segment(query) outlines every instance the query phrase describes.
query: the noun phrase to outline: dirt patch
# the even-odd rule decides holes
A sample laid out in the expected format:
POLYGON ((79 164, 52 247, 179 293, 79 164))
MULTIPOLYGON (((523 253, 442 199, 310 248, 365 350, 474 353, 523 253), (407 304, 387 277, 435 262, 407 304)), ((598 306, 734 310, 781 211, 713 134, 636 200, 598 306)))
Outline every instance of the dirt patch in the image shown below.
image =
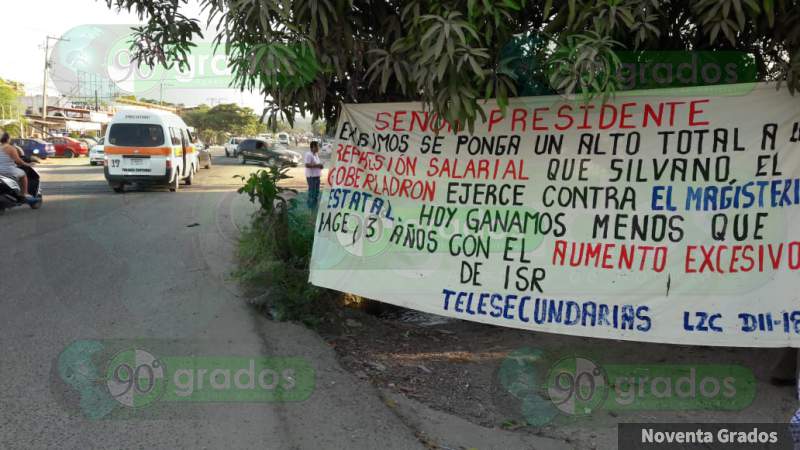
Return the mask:
MULTIPOLYGON (((771 369, 784 353, 782 349, 725 348, 651 344, 576 337, 509 329, 458 320, 422 325, 404 320, 392 314, 378 316, 361 311, 345 309, 337 312, 319 327, 319 332, 336 351, 342 365, 357 376, 421 402, 434 409, 459 416, 479 425, 562 439, 577 448, 616 448, 616 424, 623 422, 786 422, 798 406, 793 386, 775 386, 770 383, 771 369), (541 395, 543 382, 560 360, 579 357, 595 363, 601 369, 616 368, 611 372, 629 374, 636 379, 638 389, 651 389, 649 377, 671 367, 696 368, 696 374, 708 369, 720 376, 735 376, 735 392, 726 392, 731 396, 698 397, 689 410, 669 398, 655 403, 651 392, 648 401, 636 397, 629 405, 589 402, 591 407, 576 410, 554 405, 555 398, 541 395)), ((622 393, 633 392, 606 377, 605 395, 617 388, 622 393)), ((714 384, 709 384, 706 393, 711 393, 714 384)))

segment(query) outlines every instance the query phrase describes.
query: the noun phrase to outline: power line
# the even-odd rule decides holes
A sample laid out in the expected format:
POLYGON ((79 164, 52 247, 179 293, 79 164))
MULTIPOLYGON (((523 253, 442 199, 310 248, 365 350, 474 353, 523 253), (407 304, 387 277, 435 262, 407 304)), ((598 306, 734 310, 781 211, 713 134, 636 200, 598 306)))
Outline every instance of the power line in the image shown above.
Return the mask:
POLYGON ((48 70, 50 66, 49 57, 49 44, 51 40, 56 41, 63 41, 67 42, 69 39, 51 36, 47 35, 45 40, 44 57, 44 64, 43 77, 44 79, 42 89, 42 121, 47 121, 47 84, 48 70))

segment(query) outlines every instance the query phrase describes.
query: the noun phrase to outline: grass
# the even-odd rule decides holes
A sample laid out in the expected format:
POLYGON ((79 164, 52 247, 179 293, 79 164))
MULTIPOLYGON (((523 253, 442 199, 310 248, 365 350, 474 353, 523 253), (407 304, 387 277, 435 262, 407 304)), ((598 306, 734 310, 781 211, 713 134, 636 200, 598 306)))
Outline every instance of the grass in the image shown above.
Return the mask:
POLYGON ((289 201, 287 210, 279 210, 270 215, 254 214, 250 227, 243 232, 240 238, 238 252, 240 266, 234 275, 247 287, 265 292, 251 302, 277 320, 299 321, 311 326, 316 326, 321 318, 339 295, 332 291, 314 286, 308 283, 310 257, 313 244, 316 211, 306 206, 306 193, 301 193, 289 201))

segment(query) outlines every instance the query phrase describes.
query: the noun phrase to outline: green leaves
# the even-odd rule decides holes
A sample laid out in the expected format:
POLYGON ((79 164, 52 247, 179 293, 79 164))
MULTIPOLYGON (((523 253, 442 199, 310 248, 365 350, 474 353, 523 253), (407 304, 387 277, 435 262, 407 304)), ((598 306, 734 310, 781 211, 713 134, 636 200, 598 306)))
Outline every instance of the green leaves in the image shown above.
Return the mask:
POLYGON ((234 104, 220 104, 210 108, 204 105, 200 107, 183 112, 181 115, 187 124, 201 130, 209 130, 221 134, 233 135, 237 136, 244 135, 252 135, 256 134, 262 130, 263 126, 260 122, 259 117, 255 115, 252 109, 234 104))
MULTIPOLYGON (((700 22, 704 30, 709 36, 711 44, 715 42, 720 36, 724 36, 733 46, 737 44, 737 34, 746 29, 748 16, 754 18, 761 14, 762 9, 755 0, 701 0, 694 5, 694 9, 700 18, 700 22)), ((770 26, 774 25, 774 12, 772 0, 765 0, 763 9, 767 16, 770 26)))
POLYGON ((250 174, 248 178, 241 175, 236 175, 233 177, 244 181, 244 185, 236 191, 241 194, 246 194, 251 202, 255 203, 257 202, 260 207, 259 213, 264 217, 268 217, 272 216, 275 210, 275 202, 286 204, 286 200, 281 196, 284 192, 295 191, 291 189, 279 186, 278 183, 282 180, 292 178, 287 174, 290 168, 273 166, 265 170, 263 169, 250 174))
POLYGON ((181 69, 188 69, 188 55, 195 44, 191 41, 196 38, 202 38, 200 23, 197 19, 191 19, 181 13, 180 9, 188 0, 155 0, 149 1, 127 0, 106 0, 106 4, 110 8, 114 7, 136 13, 140 19, 147 19, 146 25, 134 27, 133 40, 131 44, 132 60, 150 66, 161 65, 167 68, 172 68, 177 63, 181 69))
POLYGON ((774 4, 773 0, 763 0, 763 9, 768 19, 769 26, 773 26, 775 18, 774 9, 774 4))
MULTIPOLYGON (((612 95, 617 88, 614 74, 619 63, 615 52, 621 49, 654 50, 665 49, 690 51, 735 48, 755 53, 759 74, 765 79, 785 79, 792 90, 800 86, 798 56, 800 49, 800 0, 698 0, 694 2, 670 2, 659 0, 566 0, 535 2, 524 0, 467 0, 462 2, 423 0, 199 0, 216 34, 215 42, 228 54, 236 88, 259 91, 269 103, 262 115, 273 125, 282 119, 292 124, 295 115, 310 115, 312 119, 324 119, 331 128, 343 102, 417 101, 452 124, 469 129, 483 116, 482 100, 494 97, 503 109, 511 96, 562 92, 587 97, 612 95)), ((179 13, 188 0, 105 0, 108 6, 130 10, 147 22, 138 31, 133 53, 145 64, 184 64, 201 29, 197 21, 179 13)))
POLYGON ((596 32, 590 31, 583 34, 575 34, 567 36, 559 45, 548 61, 550 84, 559 92, 565 95, 580 94, 588 101, 598 95, 607 96, 612 94, 618 89, 616 75, 621 63, 613 49, 622 45, 622 44, 596 32))

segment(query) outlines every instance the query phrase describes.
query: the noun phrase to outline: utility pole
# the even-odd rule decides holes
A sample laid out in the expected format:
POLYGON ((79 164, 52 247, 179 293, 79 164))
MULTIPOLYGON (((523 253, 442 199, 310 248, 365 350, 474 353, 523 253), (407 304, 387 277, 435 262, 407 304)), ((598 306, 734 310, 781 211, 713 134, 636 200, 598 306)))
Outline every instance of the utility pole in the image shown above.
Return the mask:
MULTIPOLYGON (((49 43, 51 40, 56 41, 69 41, 69 39, 54 37, 47 35, 46 39, 44 51, 44 73, 43 77, 42 108, 42 121, 46 123, 47 115, 47 86, 48 80, 49 58, 49 43)), ((46 124, 42 123, 42 129, 44 130, 46 124)))
POLYGON ((159 106, 163 106, 164 101, 163 99, 164 91, 164 87, 168 88, 174 86, 168 83, 165 83, 164 79, 162 78, 159 85, 159 106))

